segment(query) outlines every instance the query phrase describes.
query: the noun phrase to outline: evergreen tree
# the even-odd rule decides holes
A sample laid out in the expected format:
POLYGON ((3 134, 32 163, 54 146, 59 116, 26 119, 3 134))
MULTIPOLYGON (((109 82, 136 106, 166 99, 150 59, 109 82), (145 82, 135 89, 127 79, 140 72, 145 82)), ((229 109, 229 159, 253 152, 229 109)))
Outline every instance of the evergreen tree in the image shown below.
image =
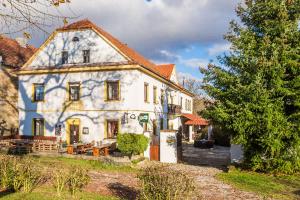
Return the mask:
POLYGON ((254 170, 293 173, 300 170, 300 44, 299 22, 300 16, 300 0, 246 0, 235 9, 240 20, 239 24, 233 20, 230 24, 230 32, 224 37, 232 44, 230 53, 219 58, 222 67, 210 64, 207 69, 200 69, 205 76, 205 83, 204 88, 208 94, 216 100, 214 105, 206 110, 206 114, 216 123, 221 125, 232 133, 232 137, 234 141, 243 145, 245 153, 245 163, 254 170))

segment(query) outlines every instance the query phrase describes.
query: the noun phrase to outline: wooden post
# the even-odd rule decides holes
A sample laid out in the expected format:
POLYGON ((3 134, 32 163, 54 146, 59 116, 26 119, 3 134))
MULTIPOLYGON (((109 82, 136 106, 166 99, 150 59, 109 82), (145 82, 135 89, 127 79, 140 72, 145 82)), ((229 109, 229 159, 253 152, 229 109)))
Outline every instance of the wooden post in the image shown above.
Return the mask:
POLYGON ((104 149, 104 156, 108 156, 109 154, 109 149, 110 148, 106 147, 104 149))
POLYGON ((67 148, 67 153, 69 154, 73 154, 74 150, 72 145, 68 145, 67 148))
POLYGON ((93 156, 98 157, 100 156, 100 149, 96 147, 93 147, 93 156))

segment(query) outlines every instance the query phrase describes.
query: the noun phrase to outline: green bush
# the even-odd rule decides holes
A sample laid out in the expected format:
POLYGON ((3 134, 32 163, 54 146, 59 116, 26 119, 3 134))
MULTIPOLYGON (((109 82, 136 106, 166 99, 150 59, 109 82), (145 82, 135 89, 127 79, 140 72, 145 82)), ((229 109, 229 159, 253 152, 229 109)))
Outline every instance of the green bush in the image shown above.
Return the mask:
POLYGON ((148 167, 143 170, 138 176, 141 184, 141 190, 140 199, 155 200, 173 200, 190 199, 195 189, 195 185, 194 180, 183 173, 178 171, 169 169, 165 167, 148 167))
POLYGON ((215 145, 230 147, 230 131, 229 131, 222 127, 217 125, 216 124, 213 128, 213 138, 215 141, 215 145))
POLYGON ((137 155, 142 153, 146 150, 148 146, 149 140, 146 136, 139 134, 125 133, 123 134, 119 134, 117 138, 118 149, 124 154, 129 156, 130 160, 132 156, 133 155, 137 155))
POLYGON ((77 191, 79 191, 89 182, 90 178, 88 175, 88 172, 82 168, 73 166, 69 172, 68 177, 69 175, 68 185, 72 195, 73 197, 77 191))
POLYGON ((1 156, 0 165, 1 169, 0 170, 0 175, 1 187, 4 189, 9 190, 22 191, 27 193, 32 191, 32 190, 38 183, 40 179, 40 170, 36 167, 31 159, 24 157, 26 158, 18 158, 10 156, 1 156))
POLYGON ((61 196, 62 193, 69 180, 69 174, 67 170, 63 169, 56 169, 54 172, 53 185, 56 190, 58 196, 61 196))
POLYGON ((2 189, 6 189, 8 190, 13 188, 14 175, 14 171, 15 165, 17 162, 15 161, 16 159, 9 156, 0 156, 0 184, 2 189))

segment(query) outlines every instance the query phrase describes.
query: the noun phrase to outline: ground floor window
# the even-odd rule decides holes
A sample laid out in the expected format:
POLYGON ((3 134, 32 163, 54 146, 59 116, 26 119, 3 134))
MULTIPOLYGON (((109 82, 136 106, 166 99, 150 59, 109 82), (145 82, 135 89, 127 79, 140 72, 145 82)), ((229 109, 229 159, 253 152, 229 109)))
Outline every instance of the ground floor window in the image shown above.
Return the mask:
POLYGON ((163 130, 164 128, 164 122, 163 118, 160 118, 160 130, 163 130))
POLYGON ((40 118, 34 118, 33 121, 33 135, 36 136, 44 136, 44 119, 40 118))
POLYGON ((107 120, 107 138, 116 138, 118 134, 119 126, 119 120, 107 120))

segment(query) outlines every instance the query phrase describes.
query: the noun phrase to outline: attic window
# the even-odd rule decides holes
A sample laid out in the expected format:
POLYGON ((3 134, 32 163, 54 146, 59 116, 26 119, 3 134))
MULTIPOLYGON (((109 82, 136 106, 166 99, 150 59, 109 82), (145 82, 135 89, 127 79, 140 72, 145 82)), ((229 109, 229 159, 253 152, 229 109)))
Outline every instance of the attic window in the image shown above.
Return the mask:
POLYGON ((79 42, 79 38, 77 37, 73 37, 72 41, 75 42, 79 42))

